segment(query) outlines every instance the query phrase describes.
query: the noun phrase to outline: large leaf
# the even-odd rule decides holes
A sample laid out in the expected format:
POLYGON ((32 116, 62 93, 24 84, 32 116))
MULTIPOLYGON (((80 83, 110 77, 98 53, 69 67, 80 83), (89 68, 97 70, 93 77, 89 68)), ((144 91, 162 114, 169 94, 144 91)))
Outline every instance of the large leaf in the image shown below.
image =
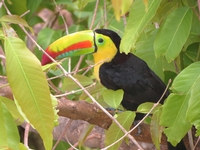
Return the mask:
MULTIPOLYGON (((117 124, 113 123, 111 124, 113 125, 111 125, 106 133, 105 143, 106 145, 107 146, 115 142, 124 135, 124 132, 119 128, 117 124)), ((132 124, 135 117, 135 113, 131 111, 128 111, 124 112, 118 115, 117 120, 124 128, 125 129, 128 131, 130 128, 132 124)), ((108 149, 110 150, 114 150, 119 149, 120 146, 122 142, 122 139, 121 141, 115 144, 115 145, 108 149)))
POLYGON ((151 137, 154 144, 158 150, 160 150, 160 146, 162 134, 164 128, 159 124, 161 113, 162 112, 161 109, 159 109, 155 111, 151 119, 150 128, 151 137))
POLYGON ((182 95, 172 94, 174 93, 170 94, 165 103, 163 106, 163 108, 160 123, 163 126, 167 127, 164 131, 164 132, 168 138, 168 140, 171 144, 175 146, 176 144, 180 142, 180 141, 185 135, 191 127, 191 125, 186 119, 186 113, 188 105, 188 97, 190 96, 182 95))
POLYGON ((162 79, 164 79, 164 76, 162 64, 162 57, 157 58, 155 57, 155 53, 153 48, 153 44, 156 36, 157 30, 155 30, 155 31, 149 34, 148 32, 147 35, 148 36, 142 36, 137 43, 136 46, 137 51, 135 52, 135 56, 136 55, 145 61, 152 70, 162 79))
POLYGON ((11 88, 17 102, 21 108, 21 109, 31 124, 40 134, 44 142, 45 147, 47 150, 51 149, 52 145, 52 132, 54 125, 53 123, 54 119, 54 115, 52 103, 48 86, 45 76, 43 72, 39 61, 27 48, 23 41, 17 38, 13 37, 6 37, 5 40, 6 64, 7 77, 11 88))
POLYGON ((141 33, 149 22, 154 16, 160 4, 161 0, 148 0, 148 5, 146 8, 143 1, 141 0, 135 0, 132 5, 130 12, 129 20, 128 21, 122 41, 120 46, 120 50, 126 53, 130 52, 131 48, 134 47, 141 33))
POLYGON ((20 143, 20 139, 17 127, 12 116, 8 110, 7 109, 5 105, 0 101, 0 134, 0 149, 9 149, 18 150, 18 144, 20 143))
POLYGON ((177 57, 181 50, 189 35, 190 29, 191 29, 192 19, 193 14, 192 13, 192 9, 188 7, 183 7, 179 8, 170 13, 163 25, 162 24, 158 32, 154 45, 156 57, 158 57, 163 54, 164 54, 168 62, 170 62, 174 60, 177 57))
POLYGON ((200 104, 200 94, 199 89, 200 81, 200 77, 198 77, 198 78, 194 84, 192 89, 191 91, 191 95, 189 101, 189 105, 187 113, 187 119, 193 124, 194 124, 197 130, 197 135, 200 135, 200 110, 199 112, 200 104))
POLYGON ((195 62, 197 63, 194 63, 189 66, 182 71, 181 72, 175 79, 173 83, 171 88, 173 91, 174 92, 178 92, 183 94, 187 94, 193 87, 198 80, 199 80, 200 71, 199 67, 200 69, 200 62, 195 62))

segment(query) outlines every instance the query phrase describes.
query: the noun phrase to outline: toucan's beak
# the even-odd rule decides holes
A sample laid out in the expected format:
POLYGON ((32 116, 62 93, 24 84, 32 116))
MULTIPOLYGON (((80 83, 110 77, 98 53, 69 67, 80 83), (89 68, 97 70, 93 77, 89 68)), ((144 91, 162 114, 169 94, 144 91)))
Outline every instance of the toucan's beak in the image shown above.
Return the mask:
MULTIPOLYGON (((61 58, 74 56, 78 56, 95 52, 96 50, 95 42, 94 37, 94 31, 92 30, 84 30, 86 31, 82 31, 67 35, 59 39, 54 42, 45 50, 47 54, 49 54, 52 58, 56 59, 57 58, 61 58)), ((42 65, 48 64, 49 63, 53 61, 45 54, 43 54, 42 59, 42 65)))

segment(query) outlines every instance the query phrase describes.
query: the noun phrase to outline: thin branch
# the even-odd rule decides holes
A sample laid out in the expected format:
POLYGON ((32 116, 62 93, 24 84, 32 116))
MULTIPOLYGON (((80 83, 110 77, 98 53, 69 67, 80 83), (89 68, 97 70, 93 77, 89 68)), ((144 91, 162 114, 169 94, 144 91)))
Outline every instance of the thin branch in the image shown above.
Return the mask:
MULTIPOLYGON (((6 78, 8 77, 0 75, 0 78, 4 79, 8 79, 6 78)), ((8 85, 7 83, 6 86, 8 85)))
POLYGON ((68 26, 62 13, 61 14, 61 9, 57 4, 55 1, 56 0, 53 0, 54 3, 60 14, 60 16, 61 16, 64 23, 65 28, 66 32, 66 34, 69 34, 68 27, 68 26))
POLYGON ((107 11, 106 4, 107 0, 104 0, 104 27, 107 28, 107 11))
POLYGON ((79 69, 84 57, 86 56, 80 56, 78 63, 77 63, 75 68, 73 72, 74 72, 75 75, 77 71, 78 72, 79 69))
POLYGON ((2 3, 8 15, 12 15, 8 9, 4 1, 5 0, 2 0, 2 3))
POLYGON ((188 136, 189 144, 191 149, 194 149, 195 146, 194 146, 192 133, 192 129, 191 128, 188 132, 188 136))
POLYGON ((28 138, 30 125, 29 123, 26 123, 25 127, 24 138, 24 144, 29 150, 28 142, 28 138))
POLYGON ((31 11, 29 10, 26 11, 26 12, 19 16, 22 17, 26 15, 31 11))
POLYGON ((99 2, 99 0, 97 0, 96 3, 93 16, 91 24, 89 29, 91 30, 93 27, 96 16, 98 8, 99 2))
MULTIPOLYGON (((76 93, 82 91, 82 89, 80 89, 73 91, 73 90, 69 92, 63 94, 55 95, 54 94, 54 98, 55 96, 56 98, 65 96, 76 93)), ((90 85, 84 88, 87 89, 95 85, 97 83, 95 82, 90 85)))
POLYGON ((73 120, 71 118, 67 123, 64 130, 60 136, 59 137, 52 149, 53 150, 55 150, 56 146, 58 145, 62 138, 66 133, 66 132, 73 120))
POLYGON ((124 22, 124 26, 126 26, 127 22, 126 20, 126 16, 125 15, 122 17, 124 22))
POLYGON ((4 55, 0 55, 0 58, 6 60, 6 57, 4 55))
POLYGON ((200 140, 200 136, 199 135, 198 139, 195 144, 192 150, 195 150, 197 146, 197 144, 198 144, 200 140))
POLYGON ((59 89, 58 91, 58 88, 53 84, 51 80, 48 81, 48 82, 51 89, 55 91, 57 93, 61 93, 59 89))

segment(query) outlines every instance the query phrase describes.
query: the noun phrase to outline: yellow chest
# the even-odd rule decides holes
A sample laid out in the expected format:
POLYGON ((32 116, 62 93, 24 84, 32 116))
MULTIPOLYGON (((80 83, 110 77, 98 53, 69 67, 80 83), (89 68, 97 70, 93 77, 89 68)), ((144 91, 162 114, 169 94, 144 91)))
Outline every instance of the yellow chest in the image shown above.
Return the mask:
POLYGON ((94 73, 93 73, 95 77, 98 81, 100 81, 99 74, 99 70, 101 65, 106 62, 110 62, 116 54, 116 50, 115 49, 111 50, 107 50, 106 49, 102 50, 99 50, 95 53, 93 53, 94 61, 95 65, 94 63, 95 67, 94 65, 94 73))

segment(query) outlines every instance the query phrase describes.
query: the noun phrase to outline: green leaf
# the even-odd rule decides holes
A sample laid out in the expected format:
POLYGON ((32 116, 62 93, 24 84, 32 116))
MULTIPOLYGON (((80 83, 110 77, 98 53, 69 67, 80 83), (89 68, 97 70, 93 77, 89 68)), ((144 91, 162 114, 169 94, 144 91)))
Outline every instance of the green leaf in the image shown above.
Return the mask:
POLYGON ((143 37, 143 36, 140 38, 136 45, 137 52, 136 50, 135 55, 144 60, 153 71, 162 79, 164 79, 164 76, 162 64, 162 57, 157 58, 156 59, 154 50, 153 45, 154 41, 156 36, 157 30, 156 30, 151 33, 147 33, 147 35, 143 37))
POLYGON ((180 141, 185 135, 191 127, 191 125, 186 119, 186 113, 188 106, 188 100, 189 96, 183 95, 178 95, 173 93, 169 95, 169 96, 165 102, 165 103, 163 106, 161 118, 160 123, 163 126, 167 127, 164 131, 164 132, 168 138, 168 140, 171 144, 175 146, 176 144, 180 142, 180 141), (181 124, 181 128, 180 126, 181 124))
POLYGON ((200 78, 198 78, 192 87, 191 93, 189 101, 189 104, 187 112, 187 118, 190 122, 191 123, 195 125, 193 126, 195 126, 197 130, 196 132, 196 136, 199 136, 200 134, 200 110, 199 112, 200 104, 200 97, 199 88, 200 82, 200 78))
MULTIPOLYGON (((107 146, 115 142, 124 135, 124 132, 114 123, 112 123, 112 124, 106 133, 105 144, 107 146)), ((131 111, 128 111, 124 112, 118 115, 117 120, 124 128, 125 129, 128 131, 130 128, 133 122, 135 117, 135 113, 131 111)), ((119 149, 120 146, 122 142, 122 139, 121 141, 117 143, 113 146, 110 148, 108 149, 111 150, 115 150, 119 149)))
POLYGON ((28 25, 26 21, 19 16, 15 15, 5 15, 0 18, 0 22, 5 22, 9 23, 18 24, 22 25, 28 28, 29 28, 29 30, 33 33, 34 33, 32 28, 28 25))
POLYGON ((117 109, 119 106, 122 100, 124 93, 124 91, 120 89, 121 90, 115 90, 117 91, 111 90, 105 90, 102 94, 105 102, 111 107, 117 109))
POLYGON ((22 123, 24 122, 24 119, 23 118, 18 111, 18 110, 13 100, 9 99, 5 97, 0 96, 0 101, 4 103, 5 104, 9 111, 12 115, 15 120, 17 120, 17 122, 22 123))
POLYGON ((43 0, 28 0, 27 3, 27 9, 30 10, 30 13, 27 15, 31 17, 33 13, 35 13, 37 9, 40 5, 42 1, 43 0))
MULTIPOLYGON (((155 104, 155 103, 150 102, 147 102, 140 104, 137 109, 137 112, 143 113, 147 113, 152 109, 155 104)), ((159 104, 152 110, 151 115, 153 113, 163 105, 159 104)))
POLYGON ((150 21, 154 16, 160 4, 161 0, 148 0, 148 6, 147 10, 146 8, 143 1, 139 0, 135 0, 132 5, 131 9, 130 10, 130 14, 126 27, 123 38, 122 39, 120 47, 120 50, 126 53, 129 53, 132 47, 135 47, 137 41, 140 35, 144 29, 150 21))
MULTIPOLYGON (((72 79, 68 77, 69 78, 64 78, 63 85, 61 89, 65 91, 68 90, 66 91, 70 91, 80 89, 79 85, 76 84, 78 83, 75 83, 72 79)), ((80 82, 82 85, 83 86, 87 86, 93 83, 93 80, 91 78, 81 75, 74 75, 73 77, 77 79, 79 83, 80 82)))
POLYGON ((14 96, 22 110, 31 124, 39 133, 44 141, 44 145, 47 150, 50 150, 52 146, 52 132, 54 125, 53 123, 54 119, 54 113, 48 85, 44 74, 42 70, 40 61, 29 51, 23 41, 17 38, 13 37, 6 37, 5 40, 6 64, 7 77, 14 96))
POLYGON ((26 4, 27 0, 20 0, 20 2, 17 0, 11 0, 11 3, 8 2, 10 1, 5 1, 6 5, 7 6, 9 11, 13 14, 20 15, 24 14, 27 10, 26 4))
POLYGON ((151 119, 150 128, 151 137, 154 144, 158 150, 160 150, 160 146, 162 134, 164 128, 162 126, 161 127, 159 123, 160 121, 160 117, 162 112, 161 109, 159 109, 155 111, 151 119))
POLYGON ((16 124, 13 119, 12 116, 4 104, 0 101, 0 134, 0 149, 8 149, 10 148, 14 150, 18 150, 18 144, 20 143, 20 139, 18 131, 16 124))
POLYGON ((196 62, 192 64, 188 66, 188 67, 181 71, 180 75, 179 73, 178 75, 175 79, 171 87, 171 88, 173 91, 174 92, 178 92, 183 94, 187 94, 193 87, 198 80, 200 73, 200 62, 196 62))
POLYGON ((163 54, 164 54, 168 62, 170 62, 174 60, 178 55, 182 49, 182 48, 188 37, 190 32, 192 21, 192 15, 193 17, 192 11, 193 10, 188 7, 183 7, 179 8, 170 13, 166 20, 160 28, 156 37, 154 45, 156 57, 158 57, 163 54))
POLYGON ((38 33, 37 40, 38 44, 40 45, 45 49, 53 42, 55 41, 62 36, 62 31, 60 30, 55 31, 55 30, 49 28, 45 28, 43 29, 38 33), (47 37, 48 34, 48 39, 47 37))

